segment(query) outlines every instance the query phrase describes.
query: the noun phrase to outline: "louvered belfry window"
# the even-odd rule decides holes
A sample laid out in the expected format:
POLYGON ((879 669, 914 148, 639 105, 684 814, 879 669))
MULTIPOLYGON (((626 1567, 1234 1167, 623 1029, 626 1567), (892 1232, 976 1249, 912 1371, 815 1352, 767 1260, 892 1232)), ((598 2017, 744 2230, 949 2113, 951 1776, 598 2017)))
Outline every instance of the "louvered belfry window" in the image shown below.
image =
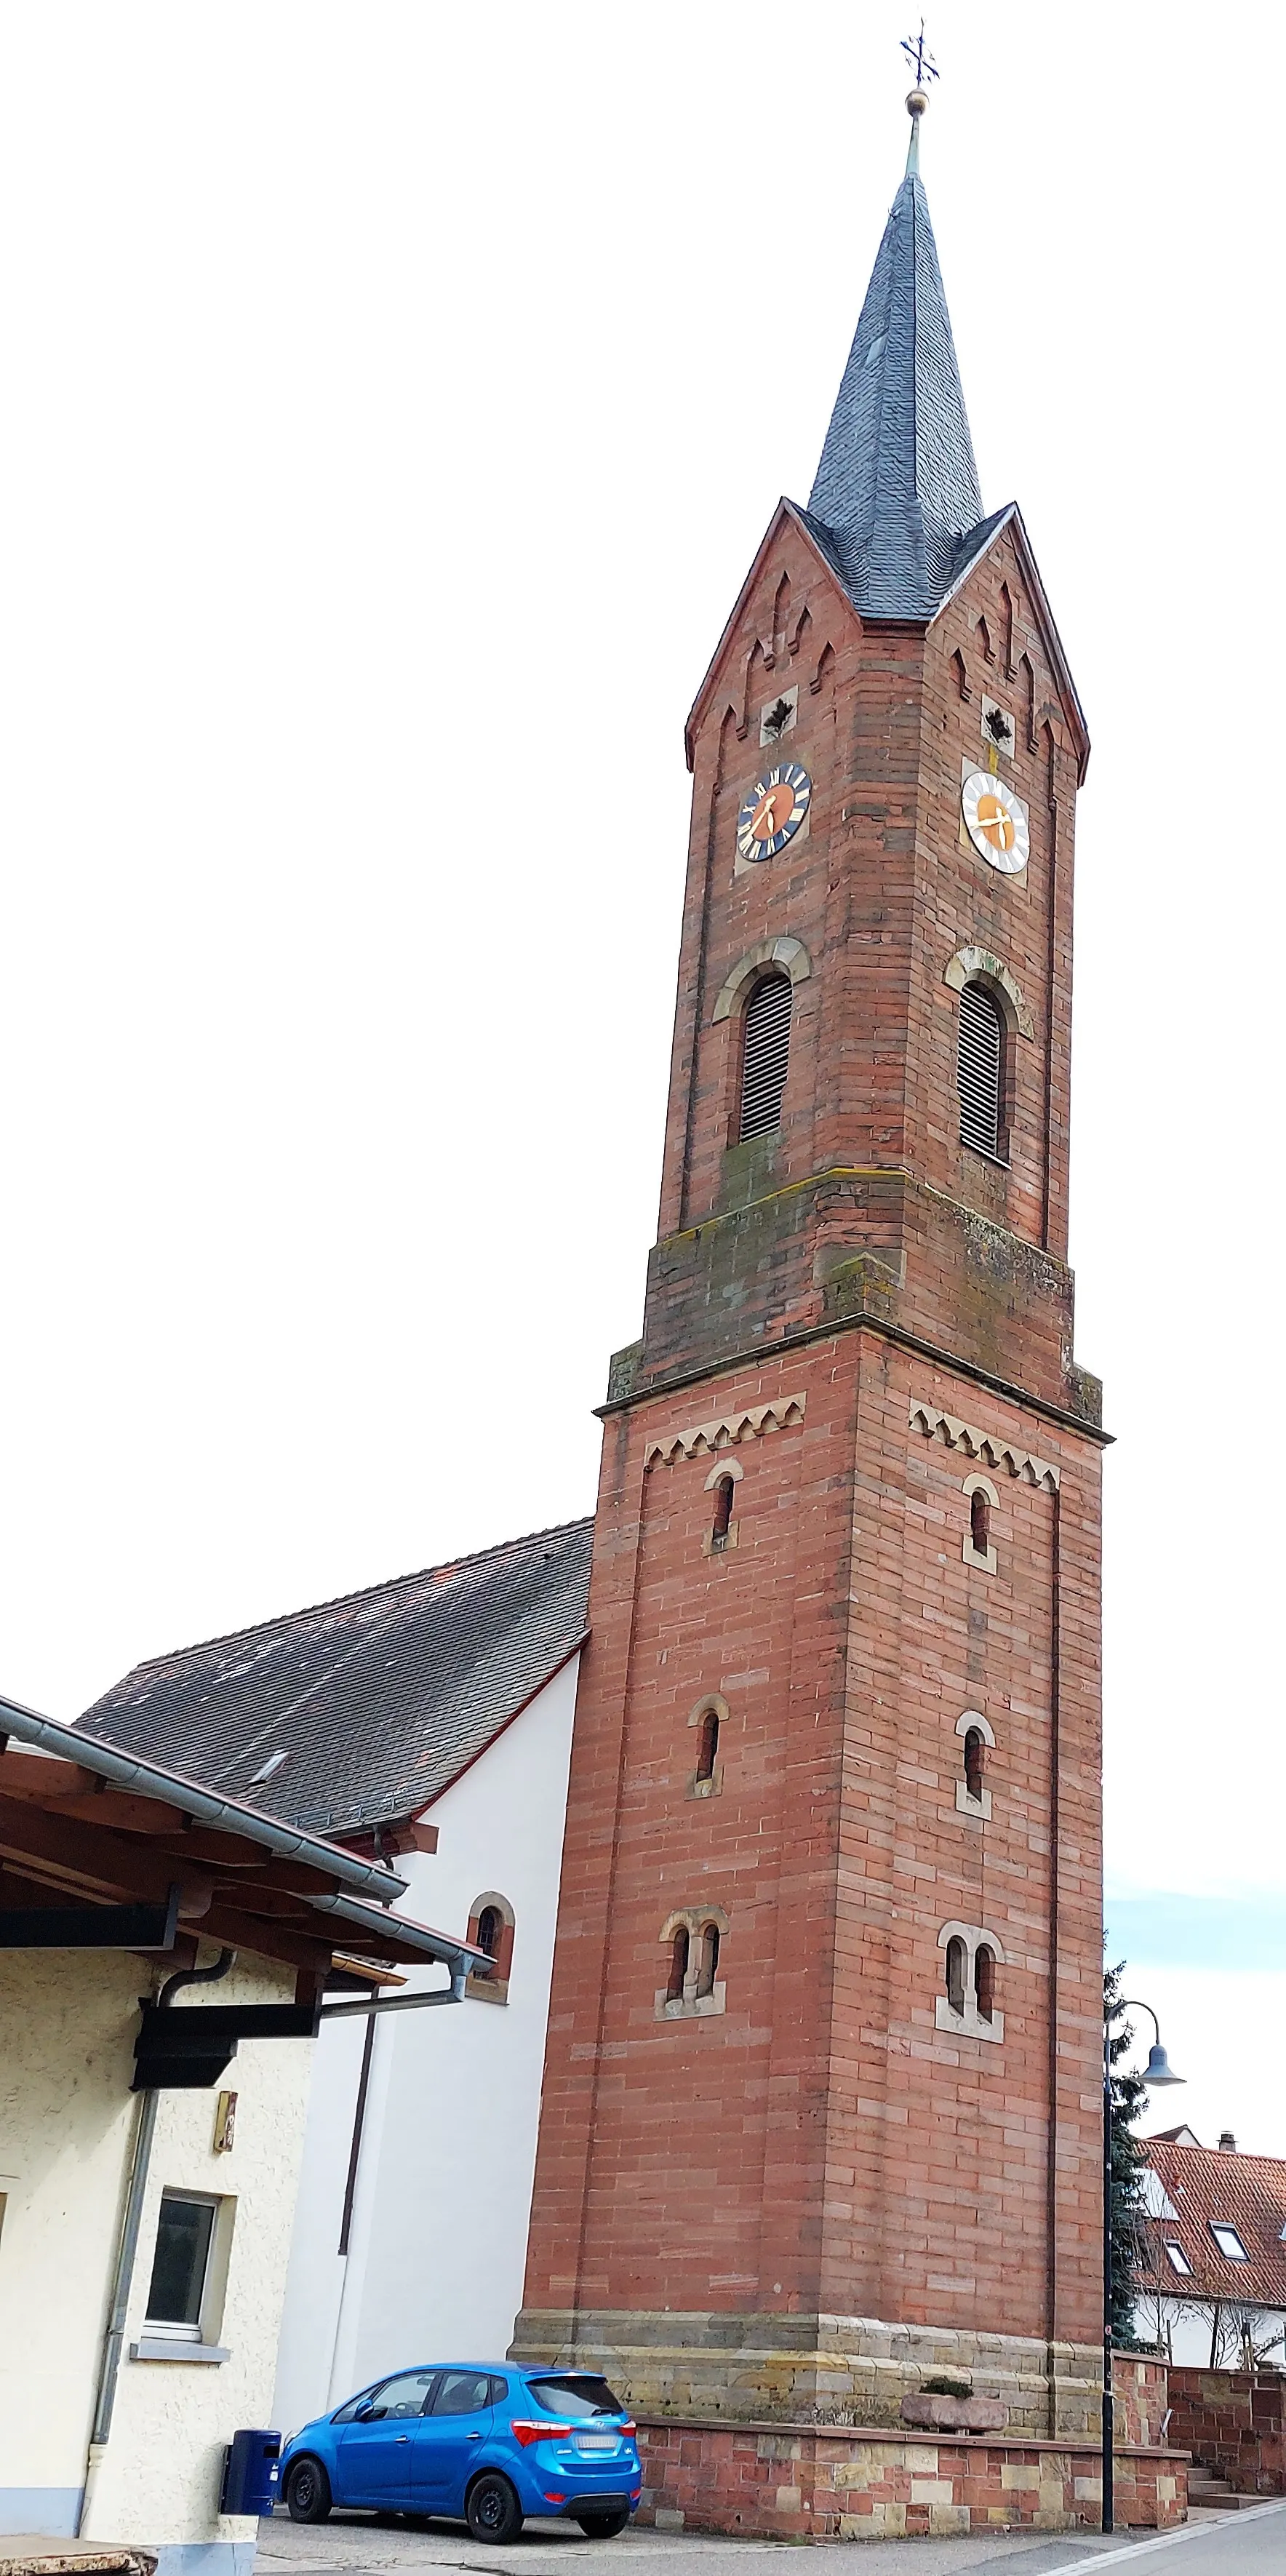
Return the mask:
POLYGON ((958 1079, 961 1138, 966 1144, 997 1159, 1002 1154, 1002 1090, 1003 1026, 998 1007, 985 987, 975 981, 965 985, 960 995, 958 1033, 958 1079))
POLYGON ((760 982, 751 995, 744 1014, 741 1107, 739 1134, 743 1141, 778 1129, 788 1066, 793 994, 789 976, 777 973, 760 982))

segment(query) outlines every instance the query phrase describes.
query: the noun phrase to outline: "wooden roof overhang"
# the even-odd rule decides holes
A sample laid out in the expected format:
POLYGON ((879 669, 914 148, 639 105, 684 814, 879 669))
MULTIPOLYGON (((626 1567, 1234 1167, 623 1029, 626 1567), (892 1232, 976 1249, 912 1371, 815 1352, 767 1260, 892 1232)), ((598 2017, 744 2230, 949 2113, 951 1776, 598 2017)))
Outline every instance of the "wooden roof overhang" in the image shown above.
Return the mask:
POLYGON ((339 1961, 336 1981, 348 1986, 368 1961, 381 1985, 397 1967, 440 1962, 461 1991, 466 1974, 492 1964, 479 1948, 391 1910, 408 1883, 387 1867, 266 1816, 246 1804, 8 1701, 0 1700, 0 1948, 136 1949, 178 1968, 192 1965, 202 1940, 263 1957, 295 1970, 298 2001, 317 1999, 339 1961))

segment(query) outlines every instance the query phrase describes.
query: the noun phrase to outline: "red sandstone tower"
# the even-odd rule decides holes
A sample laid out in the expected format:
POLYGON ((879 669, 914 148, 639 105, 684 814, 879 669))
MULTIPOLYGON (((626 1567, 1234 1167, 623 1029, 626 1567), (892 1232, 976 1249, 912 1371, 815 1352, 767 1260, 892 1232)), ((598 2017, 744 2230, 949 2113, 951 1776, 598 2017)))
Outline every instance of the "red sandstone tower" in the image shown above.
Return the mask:
POLYGON ((1083 716, 1018 509, 984 514, 914 138, 910 165, 889 217, 808 507, 778 506, 696 700, 687 736, 694 795, 661 1209, 641 1340, 611 1364, 586 1661, 578 1706, 529 2266, 515 2350, 603 2369, 637 2406, 712 2418, 894 2420, 904 2390, 949 2363, 1038 2433, 1083 2431, 1098 2396, 1101 1982, 1099 1726, 1100 1388, 1073 1361, 1073 1281, 1066 1265, 1074 797, 1089 751, 1083 716))

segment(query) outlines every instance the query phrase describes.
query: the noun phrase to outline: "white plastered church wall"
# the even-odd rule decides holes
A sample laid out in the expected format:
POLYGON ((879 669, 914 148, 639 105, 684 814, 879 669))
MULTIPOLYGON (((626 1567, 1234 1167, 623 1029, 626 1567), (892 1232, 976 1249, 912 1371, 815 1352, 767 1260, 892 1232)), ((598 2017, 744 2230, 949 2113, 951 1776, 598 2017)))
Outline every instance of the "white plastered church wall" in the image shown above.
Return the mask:
MULTIPOLYGON (((365 2024, 357 2018, 336 2023, 320 2038, 290 2262, 272 2423, 291 2431, 381 2373, 407 2362, 502 2359, 522 2300, 578 1666, 576 1655, 433 1806, 438 1852, 398 1862, 410 1885, 401 1905, 420 1920, 463 1927, 480 1895, 498 1890, 512 1907, 517 1928, 506 2004, 469 1998, 458 2007, 377 2017, 347 2257, 338 2248, 365 2024)), ((440 1972, 413 1972, 410 1984, 441 1984, 440 1972)))

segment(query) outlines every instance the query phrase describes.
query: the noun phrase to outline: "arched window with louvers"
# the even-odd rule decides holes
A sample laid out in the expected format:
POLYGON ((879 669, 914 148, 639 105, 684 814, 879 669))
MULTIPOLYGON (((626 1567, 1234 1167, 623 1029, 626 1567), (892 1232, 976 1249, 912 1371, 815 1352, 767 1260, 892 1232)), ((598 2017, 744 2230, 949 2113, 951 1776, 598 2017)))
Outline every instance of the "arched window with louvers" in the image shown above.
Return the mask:
POLYGON ((773 973, 762 978, 752 989, 743 1014, 739 1141, 744 1141, 778 1130, 788 1068, 793 998, 792 982, 786 973, 773 973))
POLYGON ((964 985, 959 998, 957 1072, 961 1139, 964 1144, 994 1160, 1008 1161, 1008 1143, 1005 1125, 1007 1026, 999 1005, 986 984, 973 979, 964 985))

